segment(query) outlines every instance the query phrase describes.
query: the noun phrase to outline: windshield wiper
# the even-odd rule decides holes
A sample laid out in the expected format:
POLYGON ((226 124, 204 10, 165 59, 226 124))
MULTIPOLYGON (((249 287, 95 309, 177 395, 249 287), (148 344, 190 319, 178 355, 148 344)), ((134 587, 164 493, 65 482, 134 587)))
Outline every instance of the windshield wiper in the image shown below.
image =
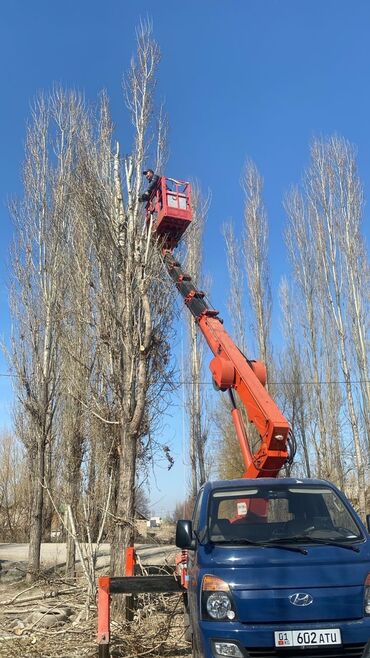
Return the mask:
POLYGON ((281 537, 270 541, 273 542, 284 542, 295 542, 296 540, 325 545, 329 545, 344 548, 358 552, 361 550, 352 544, 347 544, 339 542, 335 540, 330 539, 316 538, 309 535, 294 535, 296 536, 285 537, 281 537))
POLYGON ((241 544, 245 544, 255 546, 259 546, 260 544, 259 542, 253 541, 245 538, 235 537, 228 537, 228 538, 217 540, 209 540, 214 544, 228 544, 232 543, 241 544))
POLYGON ((213 544, 234 544, 255 546, 267 548, 276 548, 289 550, 295 552, 299 552, 306 555, 308 552, 305 548, 297 546, 292 546, 283 544, 279 542, 275 543, 274 541, 260 542, 254 541, 239 537, 235 538, 231 537, 223 540, 213 541, 211 540, 213 544))

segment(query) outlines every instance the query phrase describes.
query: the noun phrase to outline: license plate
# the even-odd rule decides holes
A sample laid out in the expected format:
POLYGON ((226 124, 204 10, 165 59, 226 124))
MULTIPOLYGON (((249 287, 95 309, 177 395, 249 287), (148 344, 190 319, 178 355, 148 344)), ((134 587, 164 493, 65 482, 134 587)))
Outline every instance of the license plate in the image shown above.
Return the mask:
POLYGON ((337 645, 341 644, 341 634, 340 629, 316 629, 314 630, 303 630, 281 631, 276 631, 274 634, 276 647, 303 647, 310 646, 333 645, 337 645))

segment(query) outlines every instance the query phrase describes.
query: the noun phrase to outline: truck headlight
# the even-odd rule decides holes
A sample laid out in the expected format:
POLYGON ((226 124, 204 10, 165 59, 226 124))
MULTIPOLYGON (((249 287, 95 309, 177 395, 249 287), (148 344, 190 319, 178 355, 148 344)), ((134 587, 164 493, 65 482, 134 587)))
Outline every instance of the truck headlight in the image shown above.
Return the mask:
POLYGON ((208 596, 206 603, 206 608, 209 615, 212 619, 222 620, 223 619, 230 619, 230 612, 232 619, 236 616, 232 609, 231 601, 227 593, 221 592, 215 592, 208 596))
POLYGON ((364 592, 364 609, 365 615, 370 615, 370 574, 369 572, 365 581, 364 592))
POLYGON ((202 597, 203 609, 212 620, 231 620, 235 619, 235 611, 228 583, 214 576, 207 575, 203 577, 202 586, 202 597))

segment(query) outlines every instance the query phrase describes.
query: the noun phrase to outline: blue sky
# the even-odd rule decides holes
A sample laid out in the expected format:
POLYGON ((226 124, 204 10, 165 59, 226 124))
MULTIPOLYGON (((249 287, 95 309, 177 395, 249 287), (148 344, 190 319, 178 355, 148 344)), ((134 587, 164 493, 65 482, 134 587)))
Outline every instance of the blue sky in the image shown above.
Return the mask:
MULTIPOLYGON (((284 214, 281 200, 291 184, 298 181, 308 160, 308 146, 312 137, 340 133, 358 145, 360 173, 369 197, 370 151, 370 4, 367 0, 191 0, 181 3, 141 0, 64 0, 3 0, 0 9, 0 43, 2 100, 0 104, 0 184, 1 252, 0 257, 1 335, 9 336, 6 284, 9 246, 12 232, 6 201, 21 191, 20 175, 26 122, 32 100, 38 91, 51 89, 54 82, 83 91, 88 101, 94 102, 100 90, 105 88, 110 98, 116 133, 124 152, 130 149, 130 130, 122 94, 122 77, 135 46, 135 27, 141 17, 152 17, 156 37, 162 52, 158 92, 165 98, 170 124, 170 159, 166 173, 181 178, 197 178, 204 190, 212 191, 212 205, 206 229, 205 267, 213 279, 212 299, 215 307, 225 309, 227 273, 220 230, 223 222, 232 218, 240 227, 243 209, 240 175, 247 156, 253 158, 265 179, 265 198, 270 220, 271 273, 275 290, 280 276, 286 269, 283 240, 284 214)), ((0 377, 0 425, 10 425, 11 390, 9 378, 0 377)), ((180 480, 181 458, 162 490, 166 492, 180 480)), ((6 362, 0 357, 0 373, 7 373, 6 362)), ((169 431, 175 444, 180 445, 173 430, 169 431)))

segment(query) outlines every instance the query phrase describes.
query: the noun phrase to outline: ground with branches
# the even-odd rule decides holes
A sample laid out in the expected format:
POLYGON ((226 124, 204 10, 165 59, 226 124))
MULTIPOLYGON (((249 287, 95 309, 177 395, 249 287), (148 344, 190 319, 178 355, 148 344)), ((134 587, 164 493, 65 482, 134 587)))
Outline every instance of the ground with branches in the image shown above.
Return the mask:
MULTIPOLYGON (((86 607, 86 588, 77 582, 72 583, 56 577, 49 579, 47 575, 29 588, 24 581, 0 586, 0 655, 9 658, 59 658, 89 657, 97 656, 96 632, 97 624, 97 610, 95 605, 86 607)), ((180 656, 186 657, 191 655, 191 647, 184 637, 184 625, 181 595, 140 595, 137 608, 133 622, 122 622, 122 618, 118 617, 111 619, 111 655, 116 657, 123 656, 136 658, 143 655, 175 657, 180 656)))

